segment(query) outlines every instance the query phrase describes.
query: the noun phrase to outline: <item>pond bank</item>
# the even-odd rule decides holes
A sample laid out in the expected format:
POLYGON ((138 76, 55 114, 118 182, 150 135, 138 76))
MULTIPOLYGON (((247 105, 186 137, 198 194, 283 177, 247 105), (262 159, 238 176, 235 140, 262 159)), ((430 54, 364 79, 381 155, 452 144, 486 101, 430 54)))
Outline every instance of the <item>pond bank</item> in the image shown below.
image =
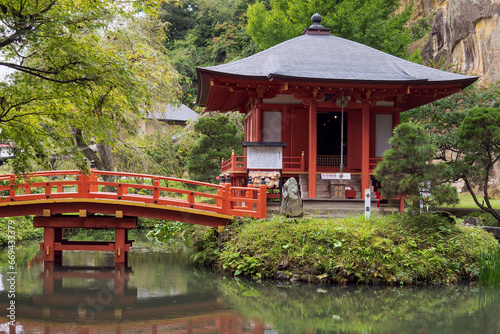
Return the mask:
POLYGON ((215 231, 209 230, 197 236, 193 257, 196 263, 208 265, 236 276, 242 275, 256 279, 270 278, 321 283, 405 284, 411 285, 440 284, 475 281, 478 277, 481 263, 485 255, 496 254, 500 248, 498 242, 488 233, 479 229, 456 225, 436 216, 424 216, 393 215, 366 220, 362 217, 319 219, 310 218, 290 219, 279 216, 266 220, 244 220, 229 226, 217 236, 215 231))

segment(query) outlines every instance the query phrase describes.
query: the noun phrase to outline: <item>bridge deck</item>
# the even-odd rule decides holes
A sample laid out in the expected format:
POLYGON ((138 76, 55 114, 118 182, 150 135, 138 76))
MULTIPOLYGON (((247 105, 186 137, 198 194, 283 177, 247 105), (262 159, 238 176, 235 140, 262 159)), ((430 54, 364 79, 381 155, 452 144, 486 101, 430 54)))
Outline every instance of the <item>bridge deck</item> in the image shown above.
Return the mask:
POLYGON ((44 227, 44 241, 40 245, 44 253, 44 261, 53 262, 66 250, 81 250, 114 251, 116 264, 126 262, 126 256, 132 242, 127 237, 129 229, 135 228, 138 217, 148 217, 196 224, 219 228, 229 223, 233 217, 241 217, 266 218, 266 185, 255 187, 233 187, 228 183, 217 185, 188 180, 150 175, 100 171, 92 170, 88 173, 73 170, 41 172, 19 176, 11 174, 0 176, 0 217, 35 215, 34 225, 44 227), (69 242, 62 238, 62 228, 111 228, 115 230, 115 242, 69 242), (100 217, 93 214, 103 214, 108 216, 100 217), (78 213, 79 216, 62 214, 78 213))
POLYGON ((265 186, 255 187, 231 187, 229 183, 217 185, 189 180, 142 174, 100 171, 93 170, 86 174, 81 171, 59 171, 39 172, 18 177, 12 174, 0 175, 0 216, 42 215, 44 210, 50 210, 51 214, 78 212, 83 209, 93 213, 114 214, 121 211, 124 216, 149 217, 179 221, 210 226, 219 226, 234 217, 266 218, 266 195, 265 186), (204 191, 194 190, 201 187, 204 191))

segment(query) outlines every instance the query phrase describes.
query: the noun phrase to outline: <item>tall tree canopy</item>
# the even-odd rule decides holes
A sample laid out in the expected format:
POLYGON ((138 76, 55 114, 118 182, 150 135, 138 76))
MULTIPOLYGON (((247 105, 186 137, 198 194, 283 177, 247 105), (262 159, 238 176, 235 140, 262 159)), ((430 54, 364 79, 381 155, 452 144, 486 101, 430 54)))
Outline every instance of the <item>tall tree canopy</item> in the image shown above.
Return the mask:
POLYGON ((434 158, 443 161, 454 171, 452 181, 464 180, 466 189, 470 192, 479 208, 493 216, 496 220, 500 221, 500 217, 492 207, 489 199, 492 198, 493 190, 498 187, 494 182, 493 174, 494 163, 500 159, 499 143, 500 119, 500 88, 496 85, 487 86, 475 84, 461 92, 448 97, 406 112, 402 114, 402 121, 417 123, 424 128, 437 148, 434 158))
POLYGON ((214 182, 216 177, 220 174, 221 160, 230 158, 233 150, 236 155, 240 155, 244 152, 241 144, 243 140, 242 122, 242 118, 237 115, 226 115, 208 114, 204 117, 200 117, 195 125, 195 130, 199 135, 197 142, 191 149, 187 162, 187 167, 189 174, 192 179, 206 182, 214 182))
POLYGON ((181 0, 182 6, 171 3, 164 4, 164 13, 160 17, 168 26, 168 36, 167 45, 173 66, 183 77, 182 86, 185 93, 182 98, 182 102, 190 107, 194 107, 197 80, 196 67, 211 66, 249 56, 256 52, 256 46, 246 31, 246 18, 245 14, 248 4, 253 3, 253 0, 181 0))
POLYGON ((137 116, 150 104, 159 101, 174 102, 179 92, 176 82, 177 74, 169 64, 162 42, 164 38, 163 28, 156 19, 156 9, 162 1, 64 0, 6 0, 0 4, 1 17, 0 30, 0 67, 7 68, 12 72, 0 82, 0 140, 17 148, 14 166, 17 171, 27 171, 32 169, 34 164, 44 164, 53 153, 81 157, 82 153, 95 160, 99 168, 110 169, 109 145, 120 130, 126 129, 137 116), (95 143, 98 147, 99 157, 89 146, 95 143))
POLYGON ((319 13, 323 18, 322 25, 328 28, 332 28, 332 34, 364 44, 400 57, 405 57, 407 47, 411 41, 411 32, 406 25, 412 13, 411 6, 400 14, 394 14, 399 5, 399 0, 271 0, 269 1, 258 1, 247 8, 248 24, 247 31, 253 39, 261 48, 265 49, 289 39, 299 36, 304 29, 311 25, 311 16, 315 13, 319 13))
POLYGON ((468 111, 465 119, 459 127, 457 132, 458 142, 456 149, 459 153, 458 157, 451 164, 455 168, 457 175, 463 179, 475 202, 482 210, 490 214, 500 223, 500 215, 492 205, 490 201, 490 191, 493 175, 494 166, 500 159, 500 108, 473 108, 468 111), (474 190, 473 184, 481 185, 483 197, 484 201, 480 201, 474 190))

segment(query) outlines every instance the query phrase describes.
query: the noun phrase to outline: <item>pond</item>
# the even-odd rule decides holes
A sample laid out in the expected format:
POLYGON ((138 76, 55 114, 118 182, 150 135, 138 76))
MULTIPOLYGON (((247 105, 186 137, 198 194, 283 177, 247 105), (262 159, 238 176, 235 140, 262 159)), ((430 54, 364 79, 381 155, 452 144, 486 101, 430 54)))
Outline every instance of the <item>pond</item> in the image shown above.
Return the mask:
POLYGON ((500 333, 500 289, 496 287, 461 286, 445 287, 380 287, 352 286, 348 287, 295 284, 287 282, 258 282, 221 276, 211 271, 191 266, 186 250, 172 252, 147 241, 134 243, 126 265, 114 265, 114 253, 92 252, 64 252, 62 264, 44 264, 37 244, 16 248, 17 267, 14 275, 9 269, 4 251, 0 257, 0 307, 1 311, 0 332, 13 333, 274 333, 500 333), (16 327, 9 327, 9 309, 13 299, 15 303, 14 311, 16 327), (10 293, 11 282, 15 287, 15 299, 10 293))

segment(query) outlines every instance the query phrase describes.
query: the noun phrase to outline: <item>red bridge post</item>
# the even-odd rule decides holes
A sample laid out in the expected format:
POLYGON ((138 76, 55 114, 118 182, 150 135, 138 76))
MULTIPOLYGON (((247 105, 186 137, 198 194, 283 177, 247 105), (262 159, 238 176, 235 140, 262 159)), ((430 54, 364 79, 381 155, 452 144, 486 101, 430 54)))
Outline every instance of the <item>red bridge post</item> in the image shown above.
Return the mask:
POLYGON ((249 188, 246 192, 246 198, 248 199, 245 208, 250 211, 253 210, 253 202, 250 200, 254 199, 254 191, 253 189, 254 187, 252 179, 249 176, 247 184, 247 188, 249 188))
POLYGON ((115 263, 124 263, 126 259, 126 254, 125 247, 128 231, 127 229, 120 228, 116 228, 115 231, 115 244, 114 242, 115 250, 114 248, 115 254, 115 263))
POLYGON ((263 176, 259 187, 259 192, 258 196, 259 200, 257 211, 258 218, 266 218, 267 212, 267 206, 266 208, 267 202, 267 186, 265 182, 264 178, 263 176))

